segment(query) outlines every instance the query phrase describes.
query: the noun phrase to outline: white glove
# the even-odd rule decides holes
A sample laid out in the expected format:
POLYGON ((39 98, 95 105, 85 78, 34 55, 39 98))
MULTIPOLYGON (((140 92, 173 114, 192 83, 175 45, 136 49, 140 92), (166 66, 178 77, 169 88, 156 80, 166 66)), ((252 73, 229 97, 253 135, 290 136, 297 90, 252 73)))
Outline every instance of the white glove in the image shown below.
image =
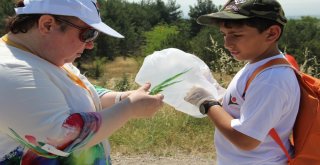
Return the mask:
POLYGON ((200 106, 204 101, 209 100, 216 100, 210 92, 201 87, 193 86, 188 92, 186 96, 185 95, 184 100, 198 107, 200 107, 200 106))

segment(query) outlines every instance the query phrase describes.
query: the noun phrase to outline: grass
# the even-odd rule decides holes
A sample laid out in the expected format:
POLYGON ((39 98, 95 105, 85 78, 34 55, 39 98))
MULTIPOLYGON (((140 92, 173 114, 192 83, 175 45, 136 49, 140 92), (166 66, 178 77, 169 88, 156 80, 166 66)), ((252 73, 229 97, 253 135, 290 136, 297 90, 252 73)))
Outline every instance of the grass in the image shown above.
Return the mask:
POLYGON ((105 65, 105 72, 107 76, 114 79, 114 78, 118 78, 122 77, 123 74, 134 75, 138 72, 139 66, 135 59, 127 57, 116 57, 114 61, 105 65))
MULTIPOLYGON (((90 81, 94 84, 98 85, 103 86, 109 89, 113 89, 115 85, 115 83, 125 76, 132 80, 131 82, 133 83, 133 80, 139 69, 139 65, 137 61, 133 58, 125 57, 116 57, 114 61, 110 62, 107 62, 104 67, 104 73, 99 79, 95 79, 89 78, 90 81)), ((87 69, 90 68, 90 65, 84 65, 87 69)), ((137 87, 138 86, 134 84, 133 88, 137 87)))
MULTIPOLYGON (((199 155, 203 157, 212 158, 216 157, 213 145, 213 138, 214 126, 208 118, 195 118, 176 110, 168 105, 164 105, 162 109, 158 111, 154 117, 149 119, 139 119, 130 121, 109 138, 113 153, 124 155, 151 154, 157 156, 175 156, 176 154, 199 155)), ((105 84, 109 89, 113 89, 115 82, 123 77, 124 74, 128 76, 130 83, 135 90, 138 86, 133 82, 136 74, 138 72, 139 66, 138 62, 131 58, 126 58, 118 57, 113 62, 105 64, 105 75, 97 80, 90 80, 96 84, 105 84)))
POLYGON ((132 120, 110 137, 110 141, 112 148, 112 152, 121 153, 119 154, 128 155, 143 154, 147 153, 159 156, 173 156, 178 153, 191 154, 198 154, 203 156, 212 158, 214 157, 213 140, 213 124, 206 118, 199 119, 191 117, 181 112, 175 110, 166 104, 152 119, 142 119, 132 120))

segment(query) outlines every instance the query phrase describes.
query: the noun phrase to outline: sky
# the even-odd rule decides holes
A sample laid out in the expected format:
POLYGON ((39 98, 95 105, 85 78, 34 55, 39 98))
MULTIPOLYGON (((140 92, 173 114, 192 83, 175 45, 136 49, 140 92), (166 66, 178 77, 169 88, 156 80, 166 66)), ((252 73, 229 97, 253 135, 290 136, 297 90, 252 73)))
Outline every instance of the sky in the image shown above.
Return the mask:
MULTIPOLYGON (((278 0, 281 4, 286 14, 286 16, 290 17, 303 16, 320 16, 320 0, 278 0)), ((195 6, 197 4, 197 0, 176 0, 176 3, 180 5, 182 7, 180 8, 183 12, 183 17, 188 17, 189 8, 190 4, 191 6, 195 6)), ((223 4, 228 1, 226 0, 212 0, 213 3, 218 6, 223 4)), ((128 2, 138 2, 142 0, 140 0, 128 0, 128 2)), ((167 0, 162 1, 167 2, 167 0)))

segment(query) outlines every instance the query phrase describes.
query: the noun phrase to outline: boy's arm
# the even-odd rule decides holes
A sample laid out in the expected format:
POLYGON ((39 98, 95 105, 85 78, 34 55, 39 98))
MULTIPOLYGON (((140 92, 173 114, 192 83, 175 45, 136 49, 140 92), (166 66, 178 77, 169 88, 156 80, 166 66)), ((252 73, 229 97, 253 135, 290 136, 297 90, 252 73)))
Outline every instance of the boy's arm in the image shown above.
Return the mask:
MULTIPOLYGON (((235 129, 231 126, 231 122, 234 118, 229 114, 219 105, 214 105, 209 108, 207 115, 223 135, 232 143, 237 147, 240 149, 245 150, 251 150, 257 147, 260 143, 260 141, 255 139, 240 132, 235 129)), ((184 99, 188 102, 198 107, 207 100, 215 100, 215 99, 211 94, 211 93, 200 87, 193 87, 187 94, 187 95, 184 99)))
POLYGON ((224 110, 221 106, 217 105, 210 107, 208 112, 207 114, 210 119, 214 124, 216 128, 218 128, 221 133, 232 143, 237 147, 240 149, 245 150, 252 150, 257 147, 260 143, 261 142, 257 140, 238 131, 231 127, 231 122, 234 118, 224 110))

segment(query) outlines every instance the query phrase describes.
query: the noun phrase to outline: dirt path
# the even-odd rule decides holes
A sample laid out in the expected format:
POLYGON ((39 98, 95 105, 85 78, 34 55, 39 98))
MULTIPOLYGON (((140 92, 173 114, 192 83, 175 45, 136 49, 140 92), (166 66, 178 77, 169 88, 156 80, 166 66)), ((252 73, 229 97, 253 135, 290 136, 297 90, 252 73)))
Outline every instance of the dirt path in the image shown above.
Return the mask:
POLYGON ((197 156, 179 155, 172 157, 158 157, 150 155, 142 155, 130 156, 116 155, 112 155, 112 164, 115 165, 215 165, 215 163, 213 159, 208 158, 204 158, 197 156))

